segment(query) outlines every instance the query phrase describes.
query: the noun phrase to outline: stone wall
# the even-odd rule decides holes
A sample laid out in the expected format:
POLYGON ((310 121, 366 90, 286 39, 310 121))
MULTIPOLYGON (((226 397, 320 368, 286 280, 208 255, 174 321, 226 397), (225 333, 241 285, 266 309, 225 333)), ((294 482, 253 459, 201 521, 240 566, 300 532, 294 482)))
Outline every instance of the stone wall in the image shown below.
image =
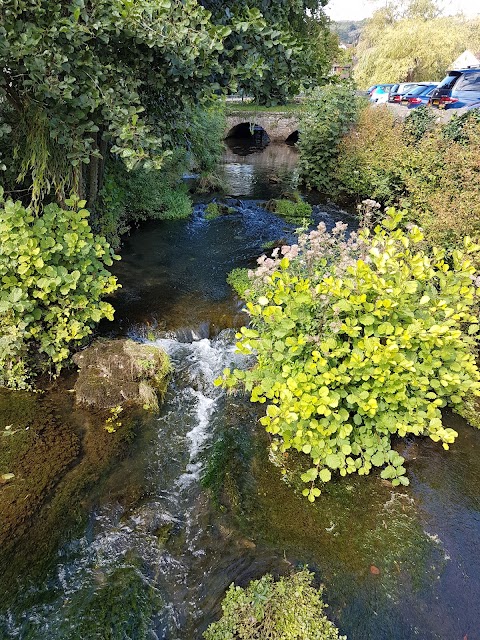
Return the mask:
POLYGON ((278 112, 240 111, 230 113, 227 117, 227 126, 224 134, 226 138, 234 127, 244 123, 253 123, 263 128, 267 133, 272 142, 285 142, 288 137, 294 132, 298 130, 299 124, 298 118, 295 114, 278 112))

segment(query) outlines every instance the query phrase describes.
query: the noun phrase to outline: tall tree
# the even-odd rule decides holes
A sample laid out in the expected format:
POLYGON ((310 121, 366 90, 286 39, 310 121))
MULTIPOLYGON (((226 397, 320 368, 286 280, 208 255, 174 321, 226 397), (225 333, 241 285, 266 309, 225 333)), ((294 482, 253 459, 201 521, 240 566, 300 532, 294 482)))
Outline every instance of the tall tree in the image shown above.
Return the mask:
POLYGON ((357 49, 358 62, 355 71, 355 78, 360 87, 365 87, 378 82, 418 81, 441 80, 452 63, 464 50, 470 47, 477 51, 480 46, 480 32, 477 21, 468 21, 463 16, 441 17, 438 3, 433 0, 411 0, 400 5, 391 3, 375 13, 363 31, 357 49))
MULTIPOLYGON (((330 71, 332 60, 338 52, 338 40, 330 30, 327 18, 321 9, 329 0, 249 0, 248 6, 259 11, 268 25, 268 39, 249 32, 232 32, 228 39, 227 52, 237 52, 236 58, 241 66, 250 55, 256 61, 258 75, 240 78, 239 86, 256 99, 260 104, 280 104, 299 91, 300 87, 315 85, 324 82, 330 71)), ((225 24, 234 16, 241 16, 245 5, 244 0, 234 0, 228 3, 228 8, 219 0, 201 0, 203 6, 212 11, 215 22, 225 24)))

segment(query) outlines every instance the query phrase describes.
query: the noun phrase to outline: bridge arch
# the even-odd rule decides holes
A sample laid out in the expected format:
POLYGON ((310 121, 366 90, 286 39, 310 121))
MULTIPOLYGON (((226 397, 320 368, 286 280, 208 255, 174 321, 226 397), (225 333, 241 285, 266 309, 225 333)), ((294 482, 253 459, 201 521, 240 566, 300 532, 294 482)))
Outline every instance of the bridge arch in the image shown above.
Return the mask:
POLYGON ((294 145, 298 142, 300 137, 300 133, 298 129, 296 129, 286 138, 285 143, 290 145, 294 145))
POLYGON ((298 114, 289 112, 283 112, 280 110, 276 112, 256 110, 247 111, 238 109, 238 111, 232 111, 227 115, 227 119, 225 133, 225 139, 231 138, 234 133, 238 133, 238 126, 245 126, 250 128, 250 123, 254 123, 255 128, 258 127, 264 130, 268 136, 271 142, 285 142, 299 127, 299 121, 298 114))
POLYGON ((225 137, 226 140, 243 140, 259 148, 265 148, 270 142, 270 137, 267 132, 262 126, 252 122, 239 122, 230 129, 225 137))

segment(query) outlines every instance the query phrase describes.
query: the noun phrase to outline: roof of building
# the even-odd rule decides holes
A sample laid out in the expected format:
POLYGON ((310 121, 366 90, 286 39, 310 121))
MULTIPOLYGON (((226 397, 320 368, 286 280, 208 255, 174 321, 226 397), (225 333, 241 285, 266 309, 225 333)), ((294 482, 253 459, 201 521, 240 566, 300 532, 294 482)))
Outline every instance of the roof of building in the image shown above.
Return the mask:
POLYGON ((480 53, 476 54, 469 50, 465 50, 452 64, 450 68, 458 70, 467 68, 473 66, 480 66, 480 53))

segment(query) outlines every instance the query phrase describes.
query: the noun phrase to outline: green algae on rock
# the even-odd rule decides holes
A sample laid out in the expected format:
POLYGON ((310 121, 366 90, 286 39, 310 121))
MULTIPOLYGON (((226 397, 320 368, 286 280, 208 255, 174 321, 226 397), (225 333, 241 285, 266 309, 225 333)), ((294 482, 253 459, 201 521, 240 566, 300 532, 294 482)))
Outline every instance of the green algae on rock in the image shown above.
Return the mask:
POLYGON ((268 201, 265 208, 270 211, 284 217, 289 222, 294 224, 303 223, 303 220, 310 224, 312 213, 312 207, 309 203, 305 203, 298 192, 288 192, 283 194, 281 198, 268 201))
POLYGON ((107 340, 101 339, 74 356, 74 362, 79 366, 79 373, 75 388, 76 400, 78 404, 90 405, 102 409, 110 409, 127 403, 140 406, 148 410, 158 411, 158 397, 162 398, 166 390, 168 375, 171 369, 169 358, 160 348, 135 342, 128 339, 107 340))
POLYGON ((225 204, 214 200, 207 205, 205 209, 205 220, 213 220, 222 216, 236 214, 236 209, 225 204))
POLYGON ((59 640, 67 637, 71 640, 84 640, 98 638, 107 638, 111 640, 142 640, 154 636, 150 634, 151 619, 162 606, 162 599, 158 590, 147 580, 133 562, 133 566, 119 566, 107 573, 99 571, 93 575, 91 583, 76 592, 65 601, 61 613, 58 617, 59 622, 52 631, 51 637, 59 640))
POLYGON ((0 391, 0 476, 9 478, 9 482, 0 483, 0 509, 2 525, 0 529, 0 547, 3 549, 26 529, 32 516, 35 515, 56 485, 59 479, 79 455, 80 440, 77 434, 58 420, 51 408, 41 395, 25 392, 0 391))

